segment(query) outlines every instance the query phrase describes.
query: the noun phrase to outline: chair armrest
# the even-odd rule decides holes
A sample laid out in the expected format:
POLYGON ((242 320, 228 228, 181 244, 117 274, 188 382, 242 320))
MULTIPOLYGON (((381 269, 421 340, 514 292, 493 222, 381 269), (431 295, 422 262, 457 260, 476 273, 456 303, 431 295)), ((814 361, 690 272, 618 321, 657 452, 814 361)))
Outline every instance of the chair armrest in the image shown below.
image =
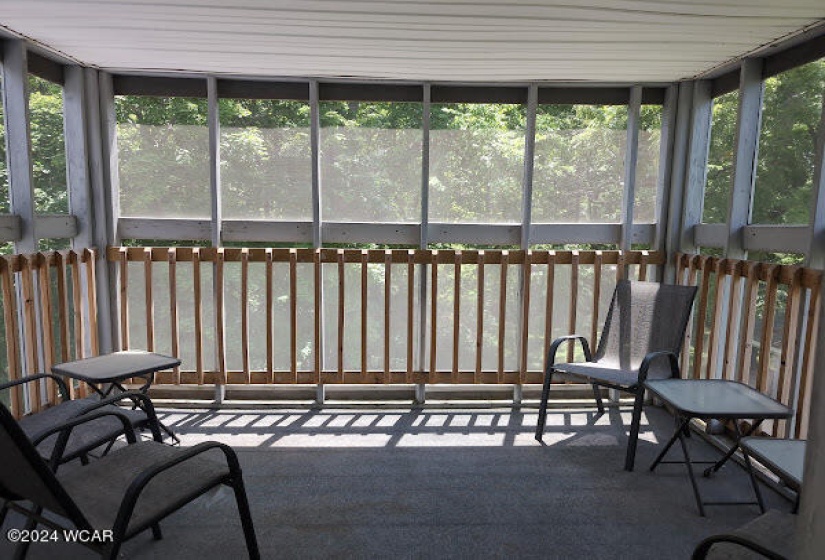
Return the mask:
POLYGON ((722 534, 712 536, 705 539, 697 546, 692 555, 692 560, 704 560, 713 545, 719 543, 731 543, 745 548, 755 552, 771 560, 788 560, 785 556, 764 547, 749 539, 733 534, 722 534))
POLYGON ((639 369, 639 384, 645 383, 651 363, 656 359, 668 356, 671 369, 671 377, 676 378, 680 378, 680 372, 678 362, 678 357, 676 353, 669 351, 657 351, 646 354, 641 363, 639 369))
POLYGON ((57 385, 63 401, 69 400, 69 391, 65 382, 60 376, 49 373, 42 373, 34 375, 28 376, 15 380, 0 384, 0 390, 5 390, 20 385, 47 378, 53 380, 57 385))
POLYGON ((213 449, 220 449, 225 457, 232 477, 240 476, 241 470, 235 451, 228 445, 212 441, 208 441, 196 445, 186 450, 181 450, 174 458, 164 461, 160 461, 142 472, 134 479, 127 489, 120 507, 114 526, 116 534, 120 530, 125 532, 137 501, 143 490, 154 477, 171 468, 196 456, 213 449))
POLYGON ((118 411, 111 410, 99 411, 89 413, 52 427, 32 438, 33 445, 36 446, 52 435, 59 434, 50 459, 50 464, 53 471, 59 463, 61 459, 69 438, 74 428, 85 423, 107 416, 113 416, 120 421, 123 427, 123 432, 129 444, 135 443, 137 441, 135 432, 128 417, 118 411))
POLYGON ((586 361, 592 361, 592 357, 588 342, 586 337, 574 334, 572 335, 568 335, 557 338, 551 343, 548 353, 548 359, 547 361, 548 367, 556 363, 556 354, 562 343, 569 342, 575 343, 577 339, 581 342, 586 361))

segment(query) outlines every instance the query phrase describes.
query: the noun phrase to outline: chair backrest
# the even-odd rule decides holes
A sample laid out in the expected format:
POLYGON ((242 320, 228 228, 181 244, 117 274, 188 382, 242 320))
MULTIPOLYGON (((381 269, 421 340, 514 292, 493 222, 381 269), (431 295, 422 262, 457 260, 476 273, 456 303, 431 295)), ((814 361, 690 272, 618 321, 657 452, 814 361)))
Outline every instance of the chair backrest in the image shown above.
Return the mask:
POLYGON ((50 468, 37 451, 6 407, 0 402, 0 498, 11 501, 26 500, 67 518, 81 528, 87 528, 89 524, 74 502, 63 488, 50 468))
MULTIPOLYGON (((686 328, 697 287, 671 285, 649 282, 633 282, 625 280, 617 283, 594 360, 609 362, 622 369, 637 370, 646 354, 656 351, 680 352, 686 328)), ((668 359, 660 359, 653 362, 649 371, 649 378, 671 377, 668 359)))

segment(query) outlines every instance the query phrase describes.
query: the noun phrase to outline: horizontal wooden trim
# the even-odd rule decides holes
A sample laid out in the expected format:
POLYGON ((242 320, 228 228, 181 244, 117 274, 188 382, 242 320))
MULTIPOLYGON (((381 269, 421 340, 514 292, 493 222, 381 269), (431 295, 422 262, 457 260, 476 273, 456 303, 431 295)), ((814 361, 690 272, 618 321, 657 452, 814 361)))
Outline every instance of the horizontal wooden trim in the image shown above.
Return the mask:
POLYGON ((463 86, 433 85, 431 89, 431 103, 490 103, 527 104, 527 87, 485 86, 463 86))
MULTIPOLYGON (((595 263, 596 251, 537 251, 465 250, 461 251, 449 250, 400 249, 388 250, 379 249, 363 250, 357 249, 263 248, 222 248, 223 262, 240 262, 246 252, 249 262, 266 262, 267 252, 271 251, 273 262, 289 262, 291 253, 295 253, 296 263, 314 263, 316 251, 321 263, 337 263, 339 251, 345 263, 362 263, 362 255, 366 254, 368 263, 384 263, 388 252, 392 263, 407 264, 411 255, 415 264, 430 264, 435 260, 439 264, 455 264, 456 254, 460 252, 462 264, 477 264, 483 256, 484 264, 501 264, 503 255, 507 255, 507 264, 523 264, 528 255, 531 264, 548 264, 551 260, 557 264, 571 264, 575 253, 578 257, 578 262, 583 265, 595 263)), ((116 262, 121 259, 121 251, 125 252, 127 260, 144 262, 146 249, 150 252, 151 260, 157 262, 169 262, 169 247, 108 247, 107 252, 108 261, 116 262)), ((618 264, 620 255, 624 256, 623 262, 627 264, 639 264, 643 256, 647 255, 647 262, 652 265, 665 264, 664 253, 657 251, 600 251, 602 264, 618 264)), ((177 262, 189 262, 193 260, 193 248, 174 248, 177 262)), ((217 248, 199 248, 201 262, 211 262, 217 259, 217 248)))
POLYGON ((11 242, 18 241, 21 237, 21 227, 20 216, 13 214, 0 215, 0 241, 5 242, 11 242))
POLYGON ((248 80, 217 79, 217 86, 218 96, 222 98, 247 99, 277 99, 309 101, 309 82, 283 82, 248 80))
POLYGON ((174 97, 188 97, 207 98, 207 82, 206 78, 172 77, 156 77, 137 75, 116 74, 112 77, 114 95, 128 95, 174 97))
POLYGON ((740 72, 738 68, 736 69, 721 75, 711 80, 711 97, 714 98, 736 90, 739 88, 740 76, 740 72))
MULTIPOLYGON (((630 87, 545 87, 538 88, 538 104, 623 105, 629 104, 630 92, 630 87)), ((644 87, 642 95, 642 104, 664 104, 666 88, 654 87, 644 87)))
POLYGON ((28 72, 48 81, 58 84, 63 85, 65 81, 64 74, 64 65, 52 60, 37 53, 29 51, 27 54, 28 72))
POLYGON ((432 243, 466 243, 484 245, 508 245, 515 246, 520 244, 521 236, 521 226, 512 224, 448 224, 432 222, 428 224, 427 235, 428 241, 432 243))
POLYGON ((207 219, 167 219, 145 218, 119 218, 118 223, 118 234, 120 238, 131 239, 183 240, 206 240, 211 239, 211 221, 207 219))
MULTIPOLYGON (((532 224, 530 228, 530 244, 566 244, 585 243, 618 244, 621 238, 621 224, 593 224, 571 223, 559 223, 557 224, 532 224)), ((632 230, 632 243, 652 243, 655 235, 656 224, 634 224, 632 230)))
POLYGON ((702 223, 694 225, 693 229, 694 245, 701 247, 709 247, 724 248, 727 242, 728 229, 726 224, 719 224, 702 223))
POLYGON ((810 39, 800 44, 791 47, 777 53, 766 56, 763 71, 763 77, 767 78, 791 69, 819 59, 825 57, 825 25, 820 30, 821 34, 810 39))
POLYGON ((66 239, 76 237, 78 230, 78 224, 77 219, 74 215, 64 214, 39 214, 35 216, 35 224, 37 236, 42 239, 66 239))
POLYGON ((312 230, 312 222, 287 222, 263 220, 223 220, 221 229, 223 240, 227 242, 260 242, 283 243, 311 243, 313 239, 312 230))
POLYGON ((423 102, 423 86, 417 85, 396 85, 340 83, 319 83, 319 100, 324 101, 332 100, 343 101, 365 101, 388 102, 423 102))
POLYGON ((377 243, 393 245, 418 245, 420 238, 420 225, 416 224, 381 223, 348 223, 324 222, 322 226, 322 238, 324 243, 377 243))
POLYGON ((743 244, 745 249, 751 251, 762 251, 804 254, 807 250, 810 236, 810 228, 806 225, 749 225, 744 228, 743 237, 743 244))

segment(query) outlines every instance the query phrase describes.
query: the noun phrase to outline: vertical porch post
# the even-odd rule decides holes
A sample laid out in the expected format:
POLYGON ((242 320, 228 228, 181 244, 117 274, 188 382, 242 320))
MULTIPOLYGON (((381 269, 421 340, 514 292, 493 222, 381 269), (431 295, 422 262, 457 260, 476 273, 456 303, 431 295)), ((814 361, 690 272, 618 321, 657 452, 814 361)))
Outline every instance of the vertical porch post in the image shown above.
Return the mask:
MULTIPOLYGON (((425 250, 428 246, 429 200, 429 180, 430 140, 431 86, 428 82, 423 86, 422 109, 422 163, 421 186, 421 218, 419 248, 425 250)), ((428 289, 427 282, 427 264, 422 264, 418 266, 419 282, 419 351, 417 371, 424 372, 425 368, 427 346, 426 309, 428 289)), ((414 403, 423 404, 426 399, 426 383, 420 383, 415 386, 414 403)))
MULTIPOLYGON (((213 247, 222 247, 222 214, 221 191, 220 162, 220 126, 217 87, 217 79, 210 75, 207 79, 207 88, 209 155, 211 212, 211 243, 213 247)), ((221 404, 225 397, 226 368, 225 345, 225 332, 224 325, 219 325, 216 329, 216 335, 223 338, 215 345, 216 363, 219 374, 215 386, 215 404, 221 404)), ((218 267, 224 265, 216 258, 213 264, 213 290, 215 305, 224 305, 224 297, 217 297, 217 291, 224 289, 223 283, 218 281, 218 267)), ((224 321, 225 314, 222 309, 216 310, 215 316, 217 321, 224 321)))

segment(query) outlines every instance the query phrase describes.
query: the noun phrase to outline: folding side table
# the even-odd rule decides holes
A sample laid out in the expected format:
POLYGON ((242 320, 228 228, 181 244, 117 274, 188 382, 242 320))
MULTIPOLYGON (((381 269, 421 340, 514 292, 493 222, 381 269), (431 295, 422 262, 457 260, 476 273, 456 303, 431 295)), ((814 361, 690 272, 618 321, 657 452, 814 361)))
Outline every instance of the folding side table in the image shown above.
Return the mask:
MULTIPOLYGON (((704 471, 705 478, 719 470, 734 454, 743 438, 754 433, 765 419, 788 419, 794 412, 789 408, 742 383, 726 380, 702 380, 665 379, 646 381, 646 388, 662 400, 666 407, 672 411, 677 420, 676 431, 650 467, 651 472, 661 463, 685 462, 700 515, 705 516, 704 505, 735 505, 758 504, 764 514, 764 503, 757 488, 757 502, 706 502, 702 500, 693 469, 685 438, 692 418, 731 420, 735 431, 735 440, 727 453, 704 471), (684 454, 684 461, 663 461, 665 454, 678 439, 684 454), (743 419, 751 420, 752 424, 748 432, 742 435, 738 422, 743 419)), ((756 482, 747 450, 743 450, 744 459, 752 484, 756 488, 756 482)))

